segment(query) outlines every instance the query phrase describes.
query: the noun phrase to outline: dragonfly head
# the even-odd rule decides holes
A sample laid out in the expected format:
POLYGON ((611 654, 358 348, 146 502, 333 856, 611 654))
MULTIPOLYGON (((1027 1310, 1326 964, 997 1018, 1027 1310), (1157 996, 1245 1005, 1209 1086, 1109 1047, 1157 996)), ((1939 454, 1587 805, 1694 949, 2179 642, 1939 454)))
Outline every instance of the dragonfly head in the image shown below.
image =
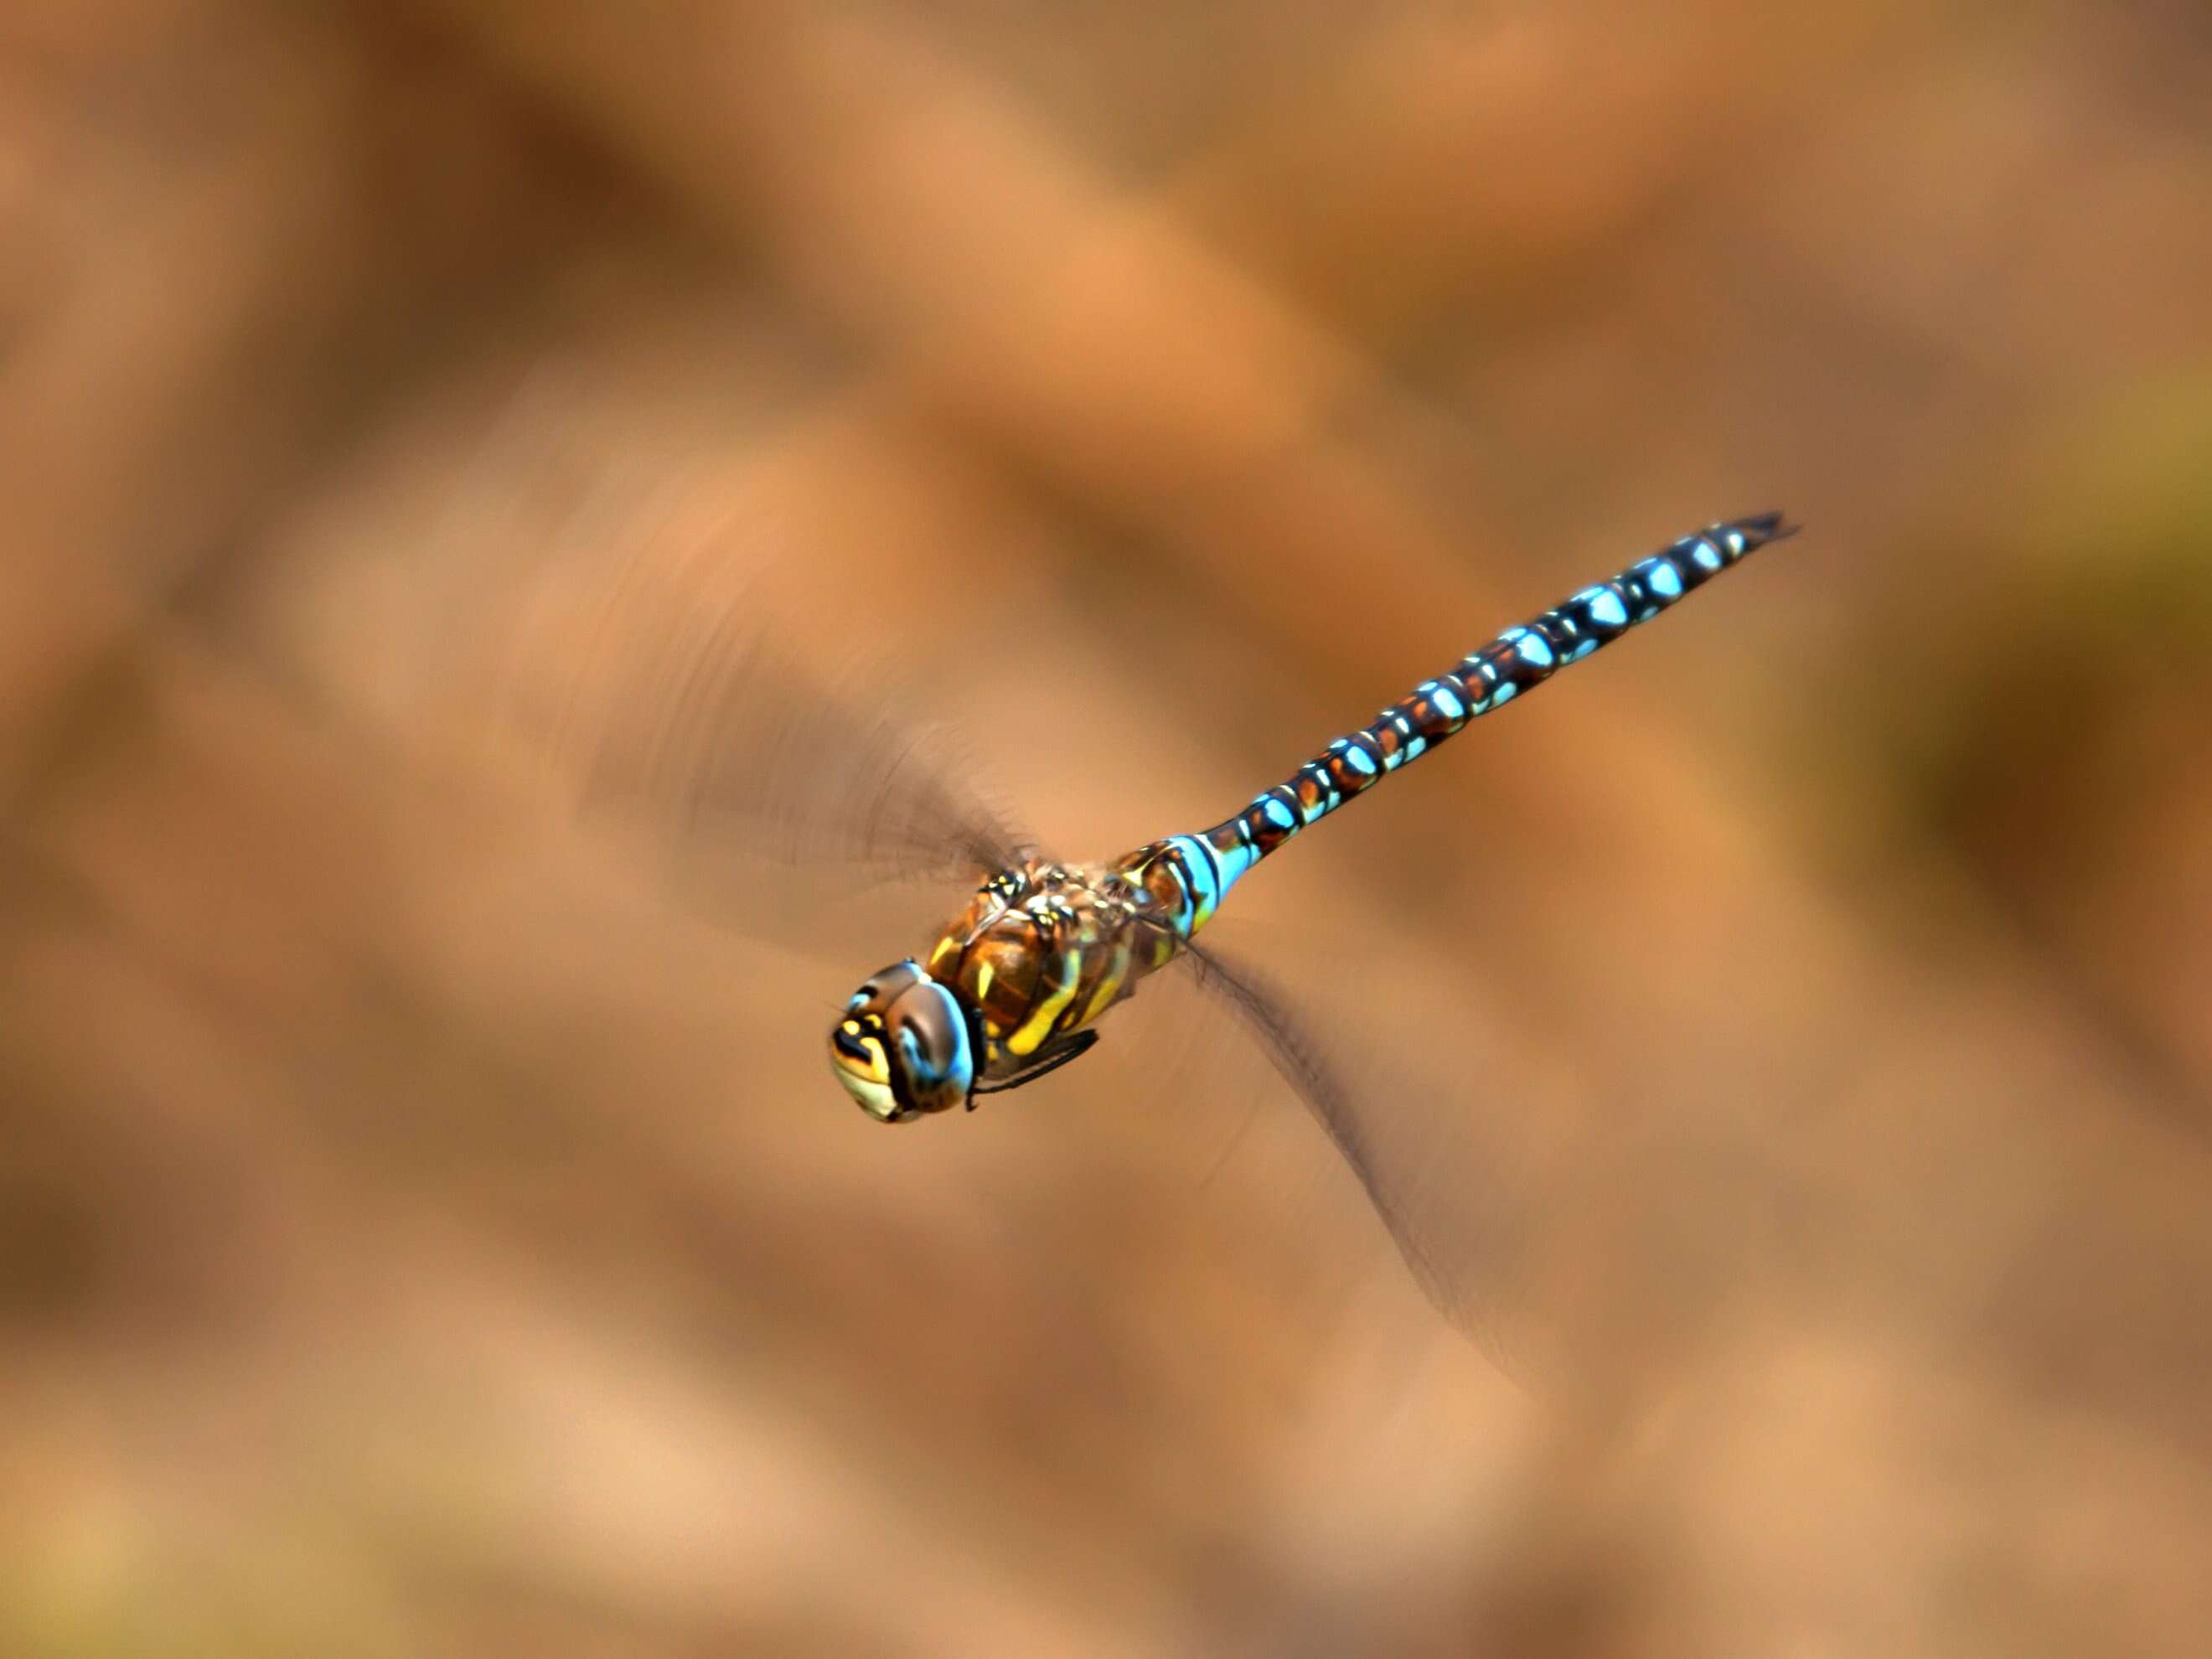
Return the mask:
POLYGON ((908 959, 879 971, 857 990, 829 1037, 832 1069, 844 1087, 872 1117, 884 1122, 903 1121, 967 1104, 975 1077, 975 1054, 969 1013, 957 994, 908 959))

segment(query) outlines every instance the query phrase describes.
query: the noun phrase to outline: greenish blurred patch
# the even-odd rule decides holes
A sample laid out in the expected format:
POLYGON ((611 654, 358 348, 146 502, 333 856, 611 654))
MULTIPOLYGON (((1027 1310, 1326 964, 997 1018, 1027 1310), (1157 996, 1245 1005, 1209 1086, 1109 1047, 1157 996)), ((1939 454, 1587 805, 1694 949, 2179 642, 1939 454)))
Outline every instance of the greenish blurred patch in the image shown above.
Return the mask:
POLYGON ((126 1510, 100 1504, 49 1517, 39 1547, 15 1554, 0 1586, 0 1650, 27 1659, 288 1659, 310 1653, 332 1659, 368 1659, 418 1650, 393 1612, 393 1586, 374 1582, 372 1558, 352 1540, 294 1518, 240 1535, 203 1539, 199 1549, 179 1548, 175 1534, 158 1538, 126 1510))
POLYGON ((2171 380, 2134 386, 2092 412, 2064 434, 2047 461, 2049 482, 2023 526, 2021 547, 2041 573, 2041 590, 2089 626, 2118 634, 2120 645, 2148 631, 2142 643, 2200 644, 2212 639, 2212 364, 2171 380))
POLYGON ((1926 535, 1917 559, 1938 600, 1908 615, 1872 605, 1834 672, 1848 683, 1826 704, 1850 715, 1820 749, 1832 795, 1826 820, 1846 862, 1932 845, 2016 883, 2056 881, 2094 862, 2107 829, 2162 784, 2160 748, 2172 726, 2158 710, 2206 706, 2212 685, 2212 371, 2131 388, 2068 423, 2015 470, 2024 484, 2012 502, 1966 502, 1926 535), (1953 568, 1984 573, 1965 604, 1953 568))
POLYGON ((2201 701, 2209 691, 2205 646, 2212 640, 2212 580, 2207 565, 2212 514, 2212 376, 2138 391, 2086 417, 2046 462, 2047 483, 2019 518, 2013 581, 1993 597, 1990 622, 1957 665, 1966 672, 1933 707, 1949 717, 1931 727, 1913 792, 1927 808, 1927 823, 1948 842, 1985 858, 2027 852, 2056 879, 2058 864, 2092 859, 2104 829, 2142 795, 2161 787, 2156 739, 2166 724, 2148 716, 2161 706, 2201 701))

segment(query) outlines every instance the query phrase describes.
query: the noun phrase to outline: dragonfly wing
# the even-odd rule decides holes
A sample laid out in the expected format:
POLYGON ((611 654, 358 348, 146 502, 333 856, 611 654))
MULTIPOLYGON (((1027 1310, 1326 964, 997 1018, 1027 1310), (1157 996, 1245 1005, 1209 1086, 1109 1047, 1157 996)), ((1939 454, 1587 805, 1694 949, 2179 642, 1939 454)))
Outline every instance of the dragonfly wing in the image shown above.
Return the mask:
POLYGON ((651 827, 686 858, 745 850, 789 864, 848 863, 890 879, 994 872, 1012 863, 1024 840, 969 781, 975 770, 939 729, 891 712, 919 704, 877 676, 866 688, 834 686, 801 666, 773 641, 777 623, 739 593, 718 607, 648 584, 629 583, 596 598, 580 630, 592 646, 582 665, 564 664, 556 695, 540 698, 545 744, 583 810, 618 813, 651 827))
POLYGON ((1510 1263, 1499 1260, 1495 1227, 1514 1184, 1495 1164, 1487 1172, 1497 1178, 1492 1191, 1438 1194, 1424 1189, 1452 1159, 1418 1143, 1419 1122, 1433 1115, 1409 1111, 1386 1124, 1376 1101, 1353 1088, 1346 1070, 1264 974, 1210 941, 1185 947, 1200 988, 1237 1018, 1310 1109, 1353 1174, 1416 1281, 1434 1307, 1510 1373, 1528 1369, 1510 1340, 1501 1283, 1514 1277, 1510 1263))

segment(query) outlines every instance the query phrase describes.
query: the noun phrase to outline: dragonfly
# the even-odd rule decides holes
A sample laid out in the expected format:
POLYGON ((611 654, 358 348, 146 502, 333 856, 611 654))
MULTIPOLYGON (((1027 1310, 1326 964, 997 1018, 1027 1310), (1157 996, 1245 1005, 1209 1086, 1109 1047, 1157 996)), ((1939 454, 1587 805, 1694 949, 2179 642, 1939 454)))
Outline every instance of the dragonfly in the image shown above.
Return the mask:
POLYGON ((1048 860, 1026 847, 992 871, 924 954, 895 962, 861 983, 828 1034, 829 1060, 836 1079, 868 1116, 883 1123, 909 1123, 1032 1084, 1086 1054, 1098 1042, 1100 1023, 1149 976, 1188 953, 1202 962, 1208 979, 1253 1020, 1327 1119, 1331 1095, 1266 995, 1197 942, 1237 883, 1296 837, 1485 714, 1499 709, 1670 606, 1754 550, 1794 532, 1776 512, 1709 526, 1516 626, 1382 711, 1371 724, 1340 737, 1235 814, 1201 831, 1170 835, 1104 863, 1068 864, 1048 860))
POLYGON ((862 715, 811 687, 799 693, 765 652, 732 651, 717 618, 686 619, 689 635, 655 641, 644 732, 602 733, 588 796, 650 794, 681 819, 680 842, 713 843, 734 813, 781 821, 788 854, 812 862, 826 851, 903 876, 962 870, 973 883, 963 907, 922 949, 871 975, 835 1014, 825 1044, 832 1075, 871 1121, 909 1124, 1036 1084, 1093 1050, 1103 1020, 1163 969, 1187 961, 1202 988, 1250 1033, 1316 1118, 1360 1185, 1418 1284, 1449 1320, 1500 1352, 1498 1333, 1472 1330, 1474 1313, 1411 1212, 1401 1171, 1383 1167, 1375 1103, 1267 973, 1200 937, 1239 882, 1297 837, 1480 718, 1505 707, 1797 527, 1770 512, 1707 526, 1503 633, 1326 748, 1211 829, 1170 835, 1109 860, 1083 864, 1050 859, 989 805, 966 765, 932 757, 918 733, 896 716, 862 715))

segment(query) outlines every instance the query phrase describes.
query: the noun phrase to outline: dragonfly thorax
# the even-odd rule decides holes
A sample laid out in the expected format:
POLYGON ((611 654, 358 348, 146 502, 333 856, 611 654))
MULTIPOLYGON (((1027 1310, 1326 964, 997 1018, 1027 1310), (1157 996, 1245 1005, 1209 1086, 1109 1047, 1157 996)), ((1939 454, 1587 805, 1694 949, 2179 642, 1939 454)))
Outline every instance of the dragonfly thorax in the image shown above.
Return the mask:
POLYGON ((983 1081, 1003 1085, 1093 1023, 1132 989, 1136 980, 1173 954, 1174 942, 1147 890, 1118 867, 1077 866, 1030 860, 994 875, 975 890, 965 909, 945 927, 926 959, 929 973, 955 988, 976 1014, 981 1039, 979 1069, 983 1081))

